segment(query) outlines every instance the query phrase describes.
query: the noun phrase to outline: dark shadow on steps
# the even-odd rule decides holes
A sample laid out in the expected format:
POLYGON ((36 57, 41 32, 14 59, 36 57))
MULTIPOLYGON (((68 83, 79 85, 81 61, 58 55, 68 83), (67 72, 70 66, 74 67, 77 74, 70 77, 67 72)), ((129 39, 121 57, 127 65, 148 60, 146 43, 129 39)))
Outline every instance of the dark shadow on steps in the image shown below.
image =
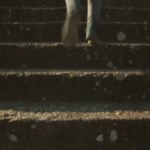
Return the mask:
POLYGON ((20 150, 49 150, 60 150, 58 149, 65 150, 70 150, 68 149, 75 150, 96 150, 100 149, 105 150, 111 149, 112 150, 127 150, 125 149, 134 150, 148 150, 150 145, 149 142, 150 132, 148 132, 150 129, 150 120, 145 120, 141 121, 137 120, 130 121, 126 120, 106 120, 84 121, 77 120, 71 121, 61 121, 63 120, 53 122, 49 121, 45 122, 45 121, 36 122, 32 121, 19 121, 9 122, 0 120, 0 141, 1 139, 0 146, 1 150, 13 150, 11 149, 20 150), (16 142, 9 142, 8 135, 13 132, 16 137, 17 135, 18 141, 16 142), (102 142, 97 141, 99 135, 103 135, 104 138, 102 142), (110 137, 113 132, 116 136, 116 138, 110 137), (34 126, 37 128, 30 128, 34 126))
POLYGON ((55 101, 50 101, 36 102, 10 101, 4 101, 0 102, 0 109, 3 110, 12 110, 22 112, 44 113, 45 112, 51 113, 52 112, 70 112, 75 113, 73 112, 89 113, 108 112, 125 111, 138 112, 149 111, 150 109, 150 103, 148 102, 135 102, 137 103, 131 102, 105 102, 89 101, 76 101, 78 102, 72 101, 62 101, 57 100, 55 101))

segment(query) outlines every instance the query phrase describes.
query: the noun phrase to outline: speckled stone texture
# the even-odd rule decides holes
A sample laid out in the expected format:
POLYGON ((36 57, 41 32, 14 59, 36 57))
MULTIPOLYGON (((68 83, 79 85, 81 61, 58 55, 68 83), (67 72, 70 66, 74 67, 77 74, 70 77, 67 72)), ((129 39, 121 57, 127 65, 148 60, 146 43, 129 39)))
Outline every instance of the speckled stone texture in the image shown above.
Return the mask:
POLYGON ((80 41, 82 42, 72 46, 64 46, 60 41, 61 28, 64 20, 66 11, 64 0, 0 0, 0 150, 150 150, 150 43, 150 0, 104 0, 101 15, 99 28, 101 43, 95 46, 91 46, 84 43, 85 35, 86 8, 85 4, 86 0, 81 0, 82 5, 81 10, 81 24, 79 29, 80 41))
POLYGON ((139 105, 135 104, 128 104, 124 103, 120 104, 115 103, 111 104, 102 104, 89 102, 85 103, 74 103, 56 102, 51 103, 35 103, 37 104, 25 103, 0 103, 1 110, 0 113, 0 140, 1 138, 0 148, 3 150, 9 150, 13 149, 20 150, 29 150, 31 149, 36 150, 45 149, 43 150, 52 149, 57 150, 61 148, 62 150, 69 149, 75 150, 80 149, 84 150, 86 149, 90 150, 95 149, 102 149, 107 150, 111 148, 112 150, 121 149, 140 150, 149 148, 150 136, 149 129, 150 131, 150 120, 149 103, 139 105))
POLYGON ((109 102, 118 101, 138 101, 149 100, 149 96, 150 90, 149 86, 150 82, 150 73, 146 71, 130 71, 126 70, 122 71, 91 70, 80 70, 76 71, 72 70, 44 70, 8 71, 4 70, 0 72, 0 85, 1 83, 0 91, 1 99, 4 100, 15 100, 15 99, 19 100, 21 99, 27 101, 34 101, 41 100, 44 96, 46 100, 58 99, 71 101, 74 100, 95 100, 100 102, 103 101, 111 101, 109 102))
POLYGON ((2 68, 9 69, 13 68, 20 69, 40 69, 38 68, 47 69, 111 69, 115 70, 120 69, 146 69, 150 68, 150 62, 149 64, 150 56, 150 44, 140 43, 113 43, 104 42, 100 44, 102 45, 96 46, 89 46, 84 43, 75 46, 69 47, 64 46, 60 43, 39 43, 0 43, 0 67, 2 68))

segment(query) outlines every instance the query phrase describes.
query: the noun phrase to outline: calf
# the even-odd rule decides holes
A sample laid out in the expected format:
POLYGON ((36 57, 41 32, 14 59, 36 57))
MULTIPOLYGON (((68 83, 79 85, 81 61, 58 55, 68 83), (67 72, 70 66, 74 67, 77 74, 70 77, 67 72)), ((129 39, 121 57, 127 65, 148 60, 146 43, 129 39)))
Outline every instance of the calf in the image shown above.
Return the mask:
MULTIPOLYGON (((78 31, 78 27, 80 23, 80 0, 65 0, 67 9, 67 13, 66 17, 65 22, 62 29, 62 42, 65 44, 74 44, 78 42, 79 42, 78 31)), ((87 17, 86 34, 86 40, 87 42, 92 44, 93 43, 97 43, 99 42, 98 31, 99 20, 101 8, 102 2, 102 0, 87 0, 87 17)))

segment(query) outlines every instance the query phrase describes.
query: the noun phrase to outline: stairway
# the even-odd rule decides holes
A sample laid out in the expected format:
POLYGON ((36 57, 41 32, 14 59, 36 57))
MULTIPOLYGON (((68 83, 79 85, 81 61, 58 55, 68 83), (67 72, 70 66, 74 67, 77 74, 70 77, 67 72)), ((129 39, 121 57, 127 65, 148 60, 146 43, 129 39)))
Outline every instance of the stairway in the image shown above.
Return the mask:
POLYGON ((60 32, 65 16, 65 2, 53 0, 1 0, 0 3, 0 142, 0 150, 93 150, 127 150, 149 150, 150 146, 150 101, 149 103, 150 95, 150 27, 150 0, 144 0, 140 1, 134 0, 104 0, 103 5, 100 22, 100 35, 102 42, 100 46, 89 46, 84 43, 85 32, 86 1, 82 1, 82 22, 79 30, 82 43, 77 44, 76 46, 66 47, 60 43, 60 32))

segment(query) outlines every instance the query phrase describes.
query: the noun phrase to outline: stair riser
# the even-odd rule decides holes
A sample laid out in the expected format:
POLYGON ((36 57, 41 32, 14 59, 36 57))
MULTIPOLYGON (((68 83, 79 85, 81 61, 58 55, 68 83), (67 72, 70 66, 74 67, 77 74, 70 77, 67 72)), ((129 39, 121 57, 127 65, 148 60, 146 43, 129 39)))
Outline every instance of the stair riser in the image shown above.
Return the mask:
MULTIPOLYGON (((26 23, 28 24, 0 24, 0 34, 1 32, 0 38, 0 42, 16 42, 14 41, 23 42, 28 42, 33 41, 40 42, 49 41, 53 42, 56 41, 60 41, 62 23, 52 23, 34 24, 30 24, 26 23)), ((124 42, 150 42, 150 25, 144 24, 137 24, 107 23, 102 23, 100 26, 100 37, 102 41, 106 41, 117 42, 115 41, 124 42)), ((85 29, 85 24, 82 24, 80 30, 80 37, 81 41, 84 41, 85 29)))
POLYGON ((26 73, 26 75, 18 74, 12 74, 8 75, 3 72, 0 77, 0 86, 1 84, 0 90, 1 100, 24 100, 28 101, 47 100, 89 100, 106 101, 104 100, 111 101, 138 101, 142 99, 142 101, 147 100, 149 101, 150 93, 150 76, 147 74, 130 74, 126 76, 125 73, 111 75, 108 73, 98 73, 90 74, 82 73, 80 72, 76 74, 68 73, 56 73, 49 75, 45 75, 42 73, 41 75, 35 74, 26 73))
MULTIPOLYGON (((1 0, 0 3, 1 8, 3 6, 24 7, 56 7, 65 6, 65 1, 63 0, 64 1, 59 1, 59 2, 55 0, 48 1, 46 0, 35 0, 37 1, 31 0, 1 0)), ((108 6, 125 7, 149 7, 150 5, 150 1, 148 0, 136 1, 138 0, 121 0, 123 1, 117 0, 103 0, 103 5, 108 6)), ((86 1, 81 1, 82 5, 85 5, 86 3, 86 1)))
POLYGON ((0 48, 0 68, 2 69, 11 68, 15 69, 40 68, 47 68, 62 69, 73 68, 71 69, 86 68, 91 69, 102 68, 115 69, 128 68, 132 69, 137 68, 145 69, 150 68, 150 46, 142 45, 129 44, 125 45, 119 44, 118 45, 112 44, 104 44, 97 47, 89 47, 85 46, 73 47, 69 47, 67 48, 61 45, 55 46, 43 44, 43 47, 39 42, 38 46, 32 45, 12 45, 14 44, 6 45, 1 45, 0 48))
POLYGON ((135 120, 132 121, 128 120, 127 121, 121 120, 106 120, 80 121, 57 121, 53 122, 47 121, 48 122, 24 121, 16 121, 10 122, 6 120, 1 120, 0 123, 0 140, 1 138, 0 147, 1 150, 13 150, 11 149, 20 150, 25 150, 29 149, 36 150, 41 150, 41 149, 45 150, 49 149, 58 150, 61 148, 63 150, 69 149, 76 150, 83 150, 100 149, 109 150, 109 149, 113 150, 120 149, 124 150, 128 149, 130 150, 137 149, 135 150, 147 149, 149 146, 150 133, 148 132, 150 129, 150 120, 139 120, 141 121, 135 120), (117 134, 117 138, 113 143, 110 139, 110 135, 113 130, 117 134), (18 138, 16 142, 11 142, 7 136, 14 135, 18 138), (103 135, 104 141, 102 142, 97 142, 96 138, 100 135, 103 135), (36 128, 31 128, 34 126, 36 128))
MULTIPOLYGON (((44 22, 53 21, 51 22, 58 21, 63 21, 65 17, 65 8, 57 8, 56 10, 52 9, 36 9, 30 8, 32 9, 28 9, 14 8, 16 9, 10 8, 0 8, 0 21, 5 22, 44 22)), ((150 9, 144 9, 146 10, 138 9, 111 9, 104 8, 103 10, 102 8, 101 19, 103 21, 116 21, 139 22, 150 22, 150 9)), ((82 9, 82 17, 81 15, 82 20, 86 21, 86 9, 82 9)))

